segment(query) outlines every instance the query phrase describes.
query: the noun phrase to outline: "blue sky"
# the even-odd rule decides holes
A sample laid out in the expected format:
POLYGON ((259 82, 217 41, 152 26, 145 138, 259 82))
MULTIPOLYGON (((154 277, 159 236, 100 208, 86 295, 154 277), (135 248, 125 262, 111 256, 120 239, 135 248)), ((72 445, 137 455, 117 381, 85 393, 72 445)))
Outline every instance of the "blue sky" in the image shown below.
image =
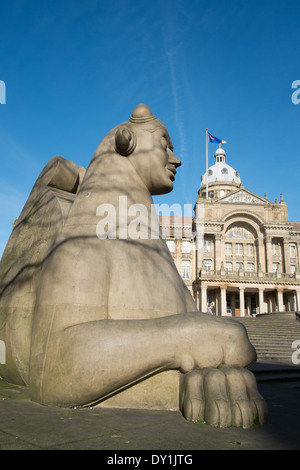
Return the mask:
MULTIPOLYGON (((280 199, 281 192, 289 208, 289 220, 300 220, 298 197, 300 152, 299 147, 300 105, 292 104, 292 82, 300 79, 300 0, 151 0, 51 0, 0 0, 0 79, 6 84, 6 104, 0 104, 0 256, 11 233, 13 220, 17 218, 41 170, 55 154, 87 167, 99 142, 111 128, 129 118, 134 107, 142 101, 167 125, 175 150, 183 163, 177 174, 175 188, 171 194, 155 198, 156 203, 194 204, 205 167, 205 129, 226 142, 227 163, 239 171, 244 186, 262 197, 267 192, 269 200, 280 199)), ((215 144, 209 144, 209 166, 214 163, 215 144)))

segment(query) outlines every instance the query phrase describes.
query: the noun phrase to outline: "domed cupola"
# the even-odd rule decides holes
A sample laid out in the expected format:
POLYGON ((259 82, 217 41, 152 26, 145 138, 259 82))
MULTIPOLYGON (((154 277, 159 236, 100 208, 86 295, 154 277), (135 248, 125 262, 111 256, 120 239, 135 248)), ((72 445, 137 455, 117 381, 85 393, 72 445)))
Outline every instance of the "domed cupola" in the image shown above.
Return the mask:
POLYGON ((242 182, 239 174, 236 170, 226 163, 226 153, 223 148, 219 147, 216 151, 214 156, 215 158, 215 164, 210 167, 205 173, 202 178, 201 183, 201 194, 206 193, 206 187, 209 186, 209 192, 211 198, 212 196, 212 190, 214 196, 220 196, 233 190, 236 190, 238 186, 240 186, 242 182))
POLYGON ((214 156, 215 158, 215 162, 221 162, 225 163, 225 161, 226 153, 224 149, 220 147, 220 148, 217 149, 214 156))

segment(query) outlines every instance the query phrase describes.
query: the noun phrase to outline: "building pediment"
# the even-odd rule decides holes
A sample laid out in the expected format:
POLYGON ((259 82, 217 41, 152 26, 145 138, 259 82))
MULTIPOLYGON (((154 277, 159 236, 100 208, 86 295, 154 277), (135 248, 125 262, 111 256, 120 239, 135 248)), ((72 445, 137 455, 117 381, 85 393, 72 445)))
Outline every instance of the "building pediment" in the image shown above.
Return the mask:
POLYGON ((239 204, 260 205, 268 205, 268 201, 244 189, 241 189, 235 192, 223 197, 217 202, 222 203, 239 204))

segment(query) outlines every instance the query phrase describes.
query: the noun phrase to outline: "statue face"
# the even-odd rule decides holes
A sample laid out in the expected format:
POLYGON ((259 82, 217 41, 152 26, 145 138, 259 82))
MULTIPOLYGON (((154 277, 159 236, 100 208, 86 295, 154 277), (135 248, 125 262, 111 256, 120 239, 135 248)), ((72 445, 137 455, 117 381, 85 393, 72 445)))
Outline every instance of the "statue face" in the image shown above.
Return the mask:
POLYGON ((156 195, 169 193, 173 188, 173 183, 175 179, 176 168, 180 166, 181 162, 177 156, 172 152, 173 148, 171 140, 166 127, 159 121, 159 126, 153 129, 143 129, 135 130, 137 137, 137 143, 135 151, 128 157, 131 163, 134 167, 142 180, 152 195, 156 195))

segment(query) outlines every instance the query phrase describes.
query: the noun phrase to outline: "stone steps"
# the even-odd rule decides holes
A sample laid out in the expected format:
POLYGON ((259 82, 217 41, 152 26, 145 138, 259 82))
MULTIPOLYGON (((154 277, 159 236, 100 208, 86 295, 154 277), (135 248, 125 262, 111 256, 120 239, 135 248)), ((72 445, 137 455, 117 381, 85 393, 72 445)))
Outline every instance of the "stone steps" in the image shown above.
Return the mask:
POLYGON ((271 360, 263 363, 257 363, 250 367, 250 370, 254 373, 256 377, 256 381, 261 383, 276 382, 300 382, 300 366, 291 366, 284 363, 280 363, 271 360))
MULTIPOLYGON (((262 315, 255 317, 237 317, 233 319, 240 322, 246 327, 249 339, 255 348, 257 353, 257 362, 268 362, 272 361, 282 363, 293 366, 295 365, 292 359, 292 355, 296 352, 296 347, 292 348, 293 342, 298 340, 300 343, 300 322, 296 320, 295 314, 275 314, 262 315)), ((300 352, 297 357, 300 359, 300 352)))

